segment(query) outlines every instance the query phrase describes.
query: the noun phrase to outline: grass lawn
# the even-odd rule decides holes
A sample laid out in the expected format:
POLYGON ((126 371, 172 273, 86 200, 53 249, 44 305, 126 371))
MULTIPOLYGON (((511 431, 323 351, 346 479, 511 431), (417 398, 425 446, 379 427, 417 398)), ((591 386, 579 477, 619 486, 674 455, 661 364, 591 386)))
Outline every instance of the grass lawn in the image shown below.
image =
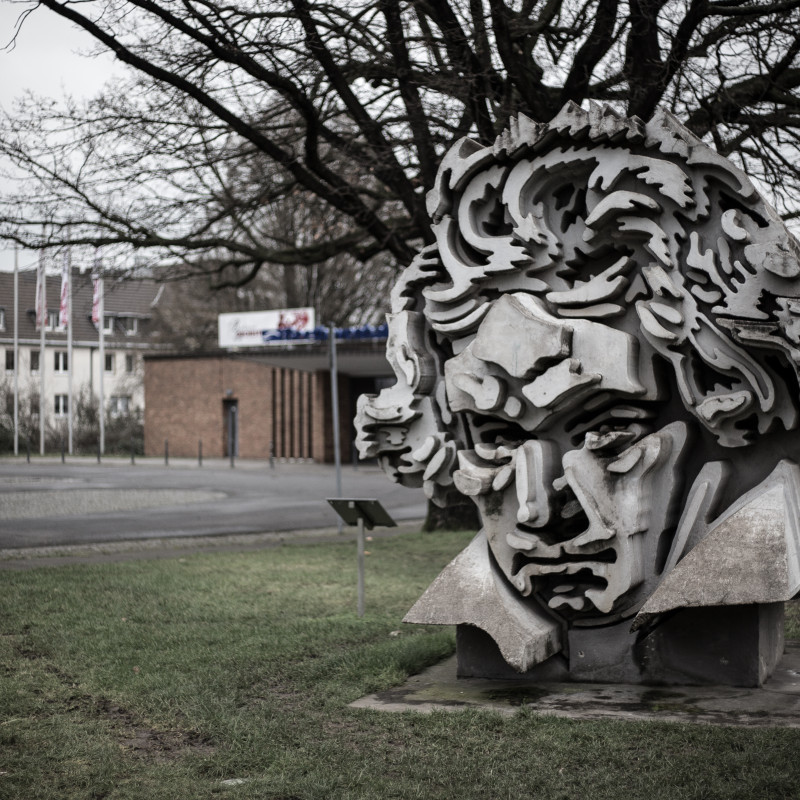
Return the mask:
POLYGON ((660 723, 580 722, 540 716, 525 710, 512 717, 472 711, 418 715, 348 709, 347 703, 367 693, 394 685, 454 650, 453 631, 400 625, 403 614, 443 566, 471 538, 469 533, 406 536, 372 542, 367 563, 367 616, 356 618, 355 549, 351 543, 270 549, 243 554, 205 554, 182 558, 2 573, 0 596, 0 798, 116 798, 199 800, 203 798, 460 798, 523 798, 571 800, 690 798, 800 798, 800 731, 709 727, 660 723))

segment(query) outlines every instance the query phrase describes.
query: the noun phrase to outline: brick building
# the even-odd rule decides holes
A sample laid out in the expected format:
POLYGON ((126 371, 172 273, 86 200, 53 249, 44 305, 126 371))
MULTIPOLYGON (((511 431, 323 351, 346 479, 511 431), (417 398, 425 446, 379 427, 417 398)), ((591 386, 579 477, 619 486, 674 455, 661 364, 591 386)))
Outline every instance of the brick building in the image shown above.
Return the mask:
MULTIPOLYGON (((227 457, 231 435, 235 454, 243 458, 269 458, 271 446, 276 457, 307 459, 329 463, 334 459, 330 381, 327 341, 301 344, 274 345, 257 354, 220 351, 212 353, 146 356, 145 361, 145 454, 156 456, 164 453, 164 442, 168 439, 170 456, 196 457, 200 440, 204 456, 227 457)), ((385 340, 356 340, 337 345, 342 462, 347 463, 352 459, 353 423, 358 395, 376 391, 395 380, 385 356, 385 340)))

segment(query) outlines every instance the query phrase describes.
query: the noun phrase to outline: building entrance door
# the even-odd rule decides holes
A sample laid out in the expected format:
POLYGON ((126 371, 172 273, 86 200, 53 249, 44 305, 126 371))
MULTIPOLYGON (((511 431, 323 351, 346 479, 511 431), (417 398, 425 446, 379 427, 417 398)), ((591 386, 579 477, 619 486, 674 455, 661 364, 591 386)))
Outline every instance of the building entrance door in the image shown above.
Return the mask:
POLYGON ((224 445, 223 456, 230 458, 239 456, 238 423, 238 400, 234 399, 225 399, 223 402, 223 441, 224 445))

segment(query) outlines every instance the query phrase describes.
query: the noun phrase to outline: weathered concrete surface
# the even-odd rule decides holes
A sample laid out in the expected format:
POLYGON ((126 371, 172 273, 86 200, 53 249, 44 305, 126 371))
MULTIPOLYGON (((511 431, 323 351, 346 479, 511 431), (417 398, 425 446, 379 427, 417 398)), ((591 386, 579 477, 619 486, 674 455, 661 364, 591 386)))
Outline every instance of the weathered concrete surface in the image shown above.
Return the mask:
POLYGON ((569 682, 636 683, 647 685, 723 685, 741 687, 762 685, 784 654, 784 603, 772 603, 679 609, 651 629, 631 631, 630 619, 603 628, 577 627, 567 630, 565 652, 557 654, 523 672, 516 671, 489 635, 476 626, 459 624, 457 630, 458 676, 532 682, 547 681, 569 682))
POLYGON ((509 585, 491 569, 486 538, 480 533, 442 572, 405 616, 403 622, 421 624, 468 624, 476 626, 491 636, 506 662, 519 671, 525 671, 561 650, 561 629, 552 619, 537 611, 535 605, 523 605, 516 600, 509 585))
POLYGON ((725 686, 679 687, 659 687, 624 684, 501 681, 481 679, 456 679, 456 656, 410 678, 403 686, 362 698, 352 703, 352 707, 384 711, 429 713, 435 710, 453 711, 479 709, 512 715, 523 707, 542 714, 585 720, 659 721, 753 727, 800 727, 800 642, 790 642, 780 664, 762 688, 734 688, 725 686))
POLYGON ((653 615, 679 608, 785 602, 794 597, 800 589, 800 530, 798 526, 800 471, 796 465, 783 460, 768 478, 738 501, 700 535, 701 539, 673 569, 642 607, 637 622, 653 615))

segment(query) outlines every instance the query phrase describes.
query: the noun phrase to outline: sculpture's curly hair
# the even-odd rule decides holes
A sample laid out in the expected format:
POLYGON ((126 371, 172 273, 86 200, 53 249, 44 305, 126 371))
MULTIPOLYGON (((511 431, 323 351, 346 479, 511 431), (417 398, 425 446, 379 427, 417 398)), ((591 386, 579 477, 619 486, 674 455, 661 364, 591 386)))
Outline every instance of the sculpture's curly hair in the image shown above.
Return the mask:
POLYGON ((540 124, 520 116, 487 148, 464 138, 446 154, 427 202, 437 243, 421 250, 393 290, 388 355, 397 376, 396 386, 359 400, 357 444, 362 457, 379 457, 398 481, 424 486, 429 497, 441 500, 452 484, 456 450, 468 445, 458 415, 452 413, 444 387, 444 363, 466 346, 498 296, 516 291, 533 295, 554 317, 590 319, 633 331, 672 366, 683 405, 725 447, 747 446, 754 434, 797 427, 800 351, 800 246, 743 172, 699 140, 666 112, 645 123, 593 104, 587 111, 569 103, 550 123, 540 124))

